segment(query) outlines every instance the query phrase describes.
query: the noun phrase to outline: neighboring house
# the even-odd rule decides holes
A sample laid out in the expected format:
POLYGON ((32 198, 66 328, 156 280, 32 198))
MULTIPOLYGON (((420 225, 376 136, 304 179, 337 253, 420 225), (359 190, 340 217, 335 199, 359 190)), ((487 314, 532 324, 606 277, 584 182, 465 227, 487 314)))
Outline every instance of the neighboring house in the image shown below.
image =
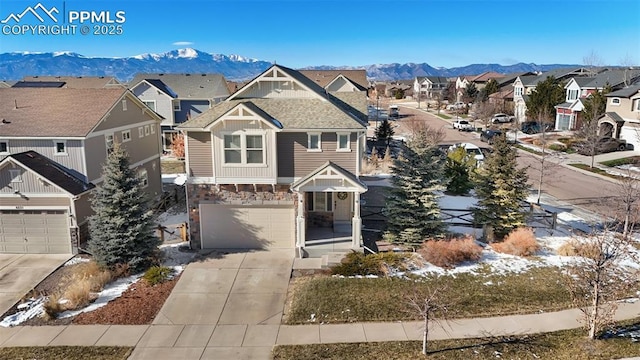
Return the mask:
MULTIPOLYGON (((81 76, 77 77, 69 76, 26 76, 20 81, 16 83, 13 87, 38 87, 38 83, 45 83, 42 85, 49 83, 63 83, 60 87, 64 88, 81 89, 88 89, 92 88, 96 89, 101 88, 113 88, 124 87, 125 85, 113 77, 106 76, 81 76), (27 86, 23 83, 29 83, 29 85, 27 86)), ((47 87, 46 85, 42 87, 47 87)))
POLYGON ((224 77, 219 74, 172 74, 159 73, 155 74, 137 74, 129 84, 132 92, 150 108, 165 119, 161 122, 163 147, 164 152, 170 152, 173 138, 176 134, 175 126, 195 117, 230 95, 230 90, 224 77))
POLYGON ((398 80, 400 81, 392 81, 386 83, 385 94, 386 97, 394 98, 399 90, 405 97, 413 95, 413 91, 412 82, 411 80, 407 81, 398 80))
POLYGON ((350 91, 367 91, 370 87, 369 81, 367 79, 366 74, 366 70, 341 70, 298 70, 299 72, 313 81, 318 85, 330 92, 343 91, 347 89, 350 91))
POLYGON ((489 95, 489 102, 497 107, 498 111, 504 113, 509 113, 513 112, 514 108, 514 89, 510 86, 502 88, 497 92, 489 95))
POLYGON ((488 71, 475 76, 471 77, 468 79, 469 83, 473 83, 475 84, 477 89, 479 90, 485 87, 487 82, 492 79, 495 79, 496 81, 506 75, 495 72, 492 72, 488 71))
POLYGON ((11 87, 11 84, 5 81, 0 81, 0 88, 7 88, 11 87))
POLYGON ((637 84, 612 92, 606 95, 607 99, 606 112, 605 116, 599 120, 599 127, 600 135, 605 136, 610 136, 626 140, 627 144, 632 144, 636 150, 640 149, 640 84, 637 84))
POLYGON ((280 65, 273 65, 231 96, 202 114, 178 127, 185 134, 186 164, 188 173, 187 196, 190 222, 191 248, 264 249, 269 248, 298 249, 300 257, 315 244, 321 243, 324 247, 345 246, 356 249, 361 248, 360 194, 368 189, 359 179, 365 147, 366 123, 357 115, 352 113, 337 99, 316 83, 299 72, 280 65))
POLYGON ((114 143, 118 142, 129 155, 131 166, 143 181, 145 191, 152 197, 158 197, 162 191, 160 168, 161 147, 159 134, 161 118, 125 88, 104 89, 11 88, 0 90, 0 186, 0 252, 57 252, 64 248, 64 253, 75 252, 87 240, 88 218, 92 213, 89 204, 89 194, 79 188, 89 188, 103 181, 102 167, 114 143), (66 220, 65 245, 60 239, 52 240, 55 244, 50 247, 41 247, 40 241, 49 241, 39 236, 37 241, 31 239, 33 227, 45 233, 54 232, 58 234, 62 217, 66 220), (19 246, 15 243, 20 236, 24 243, 19 246), (75 188, 68 188, 65 181, 74 184, 75 188), (35 247, 30 247, 29 241, 40 244, 35 247))
POLYGON ((429 100, 433 99, 437 96, 441 96, 443 92, 447 88, 448 84, 448 80, 446 77, 432 76, 427 76, 423 77, 415 77, 414 82, 413 88, 414 92, 418 97, 418 102, 420 99, 429 100))
POLYGON ((584 76, 571 78, 565 86, 566 94, 565 102, 557 105, 556 109, 555 130, 574 130, 579 129, 582 125, 582 111, 584 107, 583 101, 591 94, 597 91, 601 91, 606 87, 610 87, 613 91, 618 90, 636 81, 640 78, 640 70, 628 69, 614 69, 601 72, 594 76, 584 76))
POLYGON ((461 102, 463 97, 465 94, 467 86, 470 84, 470 79, 474 76, 470 75, 461 75, 456 78, 455 90, 456 92, 456 102, 461 102))

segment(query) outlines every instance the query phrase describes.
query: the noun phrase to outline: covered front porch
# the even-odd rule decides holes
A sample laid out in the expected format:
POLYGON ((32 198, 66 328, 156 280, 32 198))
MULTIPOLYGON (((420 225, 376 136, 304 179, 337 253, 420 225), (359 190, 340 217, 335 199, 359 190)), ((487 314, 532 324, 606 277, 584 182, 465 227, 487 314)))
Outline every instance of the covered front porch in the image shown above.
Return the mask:
POLYGON ((298 193, 296 224, 296 247, 302 255, 304 249, 307 254, 337 251, 349 249, 360 249, 362 245, 362 222, 360 212, 361 203, 360 195, 367 191, 367 187, 354 175, 335 164, 328 162, 307 176, 295 182, 292 186, 292 190, 298 193))

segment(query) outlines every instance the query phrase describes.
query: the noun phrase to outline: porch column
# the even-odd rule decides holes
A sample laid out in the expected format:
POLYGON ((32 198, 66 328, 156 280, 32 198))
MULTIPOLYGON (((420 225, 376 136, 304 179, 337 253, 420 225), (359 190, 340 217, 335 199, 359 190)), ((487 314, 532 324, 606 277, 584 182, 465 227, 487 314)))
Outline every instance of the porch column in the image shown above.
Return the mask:
POLYGON ((352 224, 352 248, 359 248, 362 246, 361 241, 361 233, 362 229, 361 228, 360 205, 360 192, 354 192, 353 194, 354 202, 352 224))
POLYGON ((297 226, 296 247, 301 248, 305 247, 306 239, 306 226, 304 213, 305 211, 305 198, 306 192, 298 192, 297 212, 297 216, 296 218, 297 226))

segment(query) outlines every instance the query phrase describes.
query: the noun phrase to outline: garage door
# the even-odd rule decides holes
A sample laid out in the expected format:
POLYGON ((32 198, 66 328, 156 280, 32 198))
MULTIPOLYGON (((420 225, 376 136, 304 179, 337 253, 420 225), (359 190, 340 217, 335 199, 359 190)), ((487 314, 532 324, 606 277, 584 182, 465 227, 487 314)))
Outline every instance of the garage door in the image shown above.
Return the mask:
POLYGON ((294 210, 293 206, 237 206, 213 204, 200 204, 200 212, 201 234, 203 248, 238 249, 248 249, 293 248, 295 235, 294 210))
POLYGON ((71 253, 71 247, 69 223, 67 212, 63 210, 0 210, 0 253, 32 253, 65 254, 71 253))
POLYGON ((633 150, 640 150, 640 124, 630 124, 628 123, 621 127, 620 138, 626 140, 627 143, 633 145, 633 150))

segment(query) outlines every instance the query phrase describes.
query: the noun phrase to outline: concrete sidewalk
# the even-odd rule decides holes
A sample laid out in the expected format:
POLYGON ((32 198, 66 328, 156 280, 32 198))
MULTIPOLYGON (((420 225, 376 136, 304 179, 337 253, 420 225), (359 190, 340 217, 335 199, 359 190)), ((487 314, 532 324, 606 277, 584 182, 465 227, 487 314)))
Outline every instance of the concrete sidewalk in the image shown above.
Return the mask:
MULTIPOLYGON (((112 325, 82 325, 0 328, 0 347, 21 346, 88 346, 103 345, 136 346, 132 359, 269 359, 272 347, 276 345, 357 342, 421 340, 423 327, 421 322, 388 322, 381 323, 325 324, 295 325, 155 325, 134 326, 112 325)), ((488 336, 529 334, 569 329, 579 327, 580 311, 574 309, 550 313, 452 320, 443 329, 435 328, 430 331, 430 339, 470 338, 488 336)), ((616 316, 617 320, 630 319, 640 316, 640 301, 621 304, 616 316)))

